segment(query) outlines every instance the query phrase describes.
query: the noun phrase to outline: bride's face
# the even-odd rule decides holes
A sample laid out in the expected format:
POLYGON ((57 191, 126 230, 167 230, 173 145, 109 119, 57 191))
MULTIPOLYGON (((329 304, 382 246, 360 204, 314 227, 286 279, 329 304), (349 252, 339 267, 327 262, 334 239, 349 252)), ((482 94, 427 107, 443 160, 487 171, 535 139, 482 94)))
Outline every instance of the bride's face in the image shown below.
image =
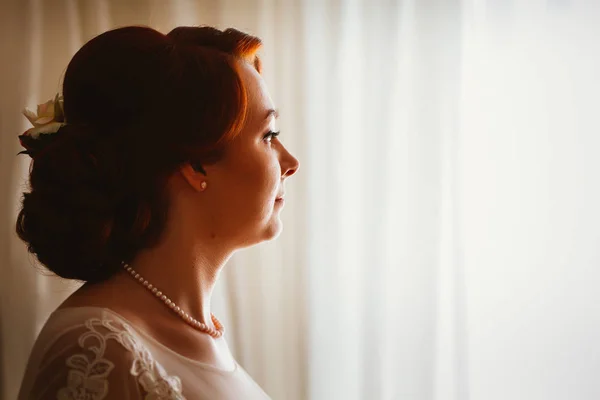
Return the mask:
POLYGON ((253 67, 245 62, 240 62, 241 77, 248 91, 248 109, 246 121, 240 133, 229 146, 223 159, 213 165, 205 165, 207 188, 199 195, 204 197, 203 202, 210 212, 211 237, 230 238, 241 248, 276 237, 282 229, 281 221, 279 215, 285 201, 278 199, 285 194, 284 181, 296 172, 299 166, 298 160, 288 152, 278 137, 273 137, 271 132, 277 132, 276 120, 277 116, 273 102, 263 79, 253 67))

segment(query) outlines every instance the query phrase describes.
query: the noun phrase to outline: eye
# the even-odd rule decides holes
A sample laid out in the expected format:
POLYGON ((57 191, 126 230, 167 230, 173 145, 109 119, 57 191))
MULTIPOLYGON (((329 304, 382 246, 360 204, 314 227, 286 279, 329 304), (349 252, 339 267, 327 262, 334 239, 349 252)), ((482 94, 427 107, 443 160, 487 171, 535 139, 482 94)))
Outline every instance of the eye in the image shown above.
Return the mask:
POLYGON ((263 136, 263 140, 265 140, 270 143, 271 143, 272 139, 278 136, 280 134, 279 130, 278 132, 273 131, 269 131, 263 136))

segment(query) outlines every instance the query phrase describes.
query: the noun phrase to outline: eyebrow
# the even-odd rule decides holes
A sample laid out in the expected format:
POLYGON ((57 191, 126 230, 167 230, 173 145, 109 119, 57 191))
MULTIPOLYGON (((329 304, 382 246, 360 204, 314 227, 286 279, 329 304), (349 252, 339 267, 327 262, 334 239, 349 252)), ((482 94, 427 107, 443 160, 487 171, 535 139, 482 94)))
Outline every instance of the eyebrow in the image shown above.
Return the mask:
POLYGON ((274 109, 269 109, 267 112, 266 117, 265 115, 265 120, 271 118, 269 117, 274 116, 276 118, 280 117, 279 116, 279 114, 278 110, 274 109))

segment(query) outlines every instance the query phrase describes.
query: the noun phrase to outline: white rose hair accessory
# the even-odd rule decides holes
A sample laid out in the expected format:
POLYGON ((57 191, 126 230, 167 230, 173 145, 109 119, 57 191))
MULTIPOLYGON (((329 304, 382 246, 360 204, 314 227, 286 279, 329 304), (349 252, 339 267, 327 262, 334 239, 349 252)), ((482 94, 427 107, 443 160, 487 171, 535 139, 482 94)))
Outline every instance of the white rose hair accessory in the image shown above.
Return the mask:
POLYGON ((26 150, 17 154, 27 154, 33 157, 37 152, 45 147, 55 134, 59 132, 60 128, 66 124, 63 106, 64 102, 63 98, 60 94, 56 94, 55 98, 37 106, 37 114, 26 108, 22 112, 33 126, 21 135, 19 135, 19 140, 21 144, 26 150))

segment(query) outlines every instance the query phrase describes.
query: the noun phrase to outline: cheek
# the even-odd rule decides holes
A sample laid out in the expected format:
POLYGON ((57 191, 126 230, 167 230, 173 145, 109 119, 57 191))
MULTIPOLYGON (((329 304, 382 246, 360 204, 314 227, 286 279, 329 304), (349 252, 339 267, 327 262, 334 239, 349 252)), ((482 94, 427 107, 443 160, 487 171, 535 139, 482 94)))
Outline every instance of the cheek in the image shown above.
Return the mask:
POLYGON ((271 194, 276 194, 279 192, 280 188, 281 169, 277 160, 274 156, 269 161, 269 163, 264 166, 263 173, 263 182, 266 188, 270 190, 271 194))
POLYGON ((258 199, 265 196, 271 196, 276 193, 279 189, 280 169, 276 158, 271 155, 264 155, 244 164, 237 174, 237 188, 245 192, 247 196, 256 197, 258 199))
POLYGON ((269 165, 261 164, 261 168, 249 168, 236 174, 235 179, 230 182, 231 191, 223 202, 217 205, 221 210, 228 210, 225 214, 225 224, 234 230, 238 230, 245 231, 262 224, 272 216, 275 204, 274 200, 279 190, 279 173, 277 169, 269 165))
POLYGON ((222 175, 217 178, 219 182, 219 192, 214 205, 221 210, 227 210, 230 217, 239 219, 254 218, 272 209, 273 202, 280 189, 281 170, 276 152, 268 147, 248 146, 236 150, 229 162, 223 165, 222 175))

